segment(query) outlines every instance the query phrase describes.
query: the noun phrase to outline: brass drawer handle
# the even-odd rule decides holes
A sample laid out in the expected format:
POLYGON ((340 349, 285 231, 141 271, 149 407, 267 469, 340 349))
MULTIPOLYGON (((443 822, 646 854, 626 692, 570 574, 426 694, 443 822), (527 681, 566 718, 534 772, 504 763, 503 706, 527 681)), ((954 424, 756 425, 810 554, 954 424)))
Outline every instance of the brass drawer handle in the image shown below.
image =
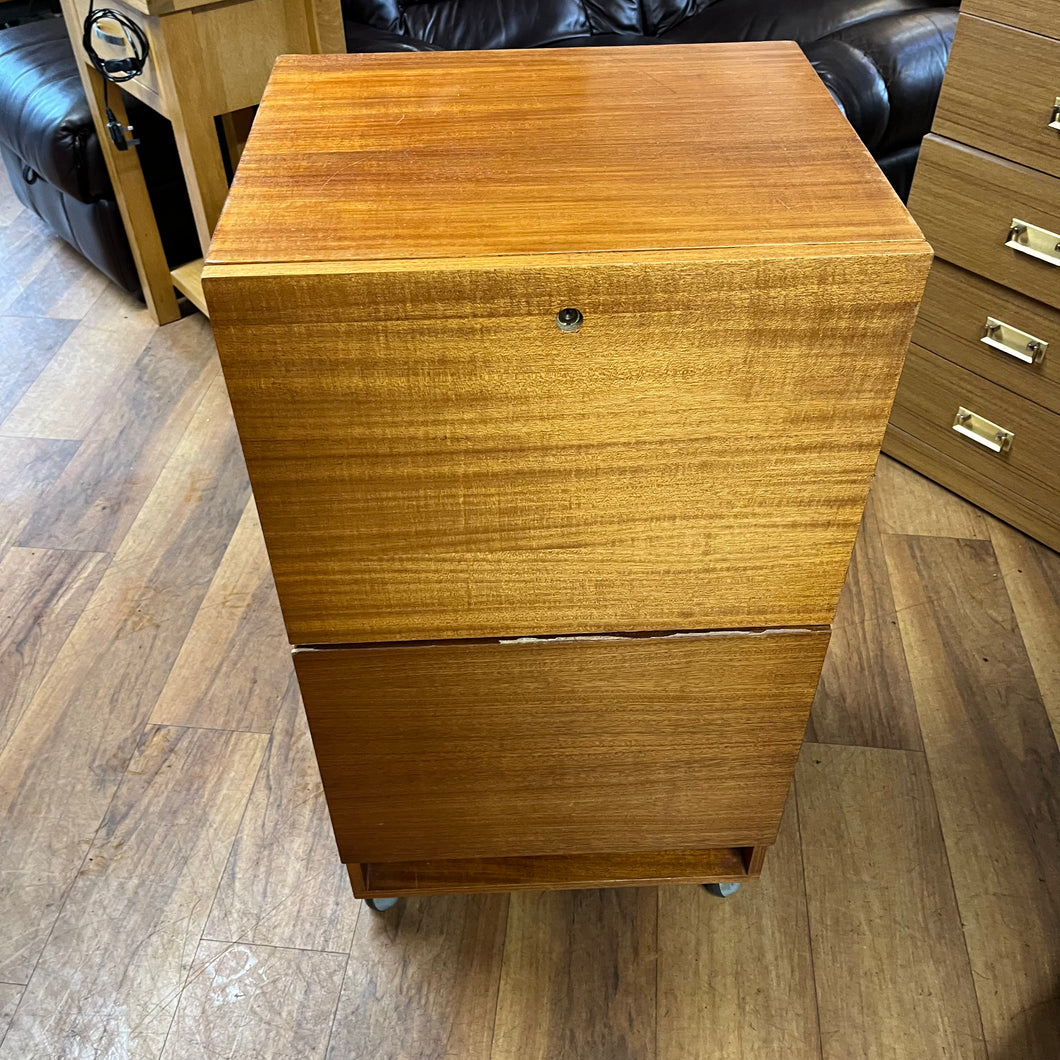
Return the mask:
POLYGON ((1052 109, 1051 118, 1048 128, 1054 129, 1060 131, 1060 96, 1058 96, 1052 109))
POLYGON ((1014 439, 1013 433, 961 406, 958 410, 953 423, 953 429, 996 453, 1006 452, 1010 449, 1014 439))
POLYGON ((1056 266, 1060 266, 1060 235, 1015 218, 1011 222, 1005 246, 1056 266))
POLYGON ((989 346, 1028 364, 1036 364, 1043 360, 1048 347, 1048 343, 992 317, 988 317, 983 335, 980 341, 989 346))

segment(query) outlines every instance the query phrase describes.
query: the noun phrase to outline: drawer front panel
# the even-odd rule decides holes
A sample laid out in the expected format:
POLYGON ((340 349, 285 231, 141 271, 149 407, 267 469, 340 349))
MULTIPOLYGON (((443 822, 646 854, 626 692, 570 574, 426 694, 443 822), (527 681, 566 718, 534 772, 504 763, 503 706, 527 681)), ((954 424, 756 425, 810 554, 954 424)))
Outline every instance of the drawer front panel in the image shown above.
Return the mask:
POLYGON ((988 478, 1046 512, 1060 512, 1060 416, 915 345, 910 348, 891 419, 892 425, 988 478), (966 426, 981 437, 979 441, 953 428, 960 408, 1013 434, 1009 448, 977 428, 974 417, 966 426), (1003 451, 994 451, 992 444, 1002 444, 1003 451))
POLYGON ((1060 127, 1056 101, 1060 96, 1060 41, 961 15, 932 128, 935 133, 1060 177, 1060 127))
POLYGON ((1060 552, 1060 514, 1055 510, 1049 512, 1010 490, 986 472, 956 460, 913 435, 890 424, 885 435, 883 451, 891 456, 1055 550, 1060 552))
POLYGON ((913 342, 1056 412, 1060 412, 1060 312, 938 259, 933 265, 913 335, 913 342), (1040 341, 1035 344, 1017 337, 1019 333, 1040 341), (987 327, 990 321, 1000 324, 1000 328, 987 327), (997 346, 982 341, 990 337, 997 346))
POLYGON ((1060 18, 1058 18, 1056 0, 964 0, 961 6, 962 13, 972 15, 1053 38, 1060 38, 1060 18))
POLYGON ((759 634, 688 635, 313 649, 296 650, 295 663, 341 856, 345 862, 382 862, 754 846, 775 837, 828 641, 824 630, 759 634))
POLYGON ((812 257, 685 261, 581 265, 559 257, 554 265, 378 266, 379 271, 210 281, 212 318, 291 643, 306 644, 673 629, 749 628, 828 623, 833 615, 928 265, 925 248, 913 243, 908 254, 815 250, 812 257), (556 315, 567 306, 585 314, 579 330, 562 331, 556 315))
POLYGON ((1014 218, 1060 236, 1060 179, 933 136, 925 137, 910 197, 910 209, 939 257, 1060 309, 1060 251, 1054 250, 1056 263, 1048 262, 1007 246, 1014 218))

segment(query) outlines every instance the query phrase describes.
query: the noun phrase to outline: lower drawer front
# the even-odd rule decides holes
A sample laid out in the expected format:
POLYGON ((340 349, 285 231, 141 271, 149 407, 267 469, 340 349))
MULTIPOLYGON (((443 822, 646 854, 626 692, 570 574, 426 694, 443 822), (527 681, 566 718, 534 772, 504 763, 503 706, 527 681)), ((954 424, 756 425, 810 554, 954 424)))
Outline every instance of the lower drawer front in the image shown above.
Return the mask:
POLYGON ((1060 412, 1060 310, 1054 309, 937 259, 933 264, 913 336, 913 343, 932 351, 1055 412, 1060 412))
POLYGON ((1060 179, 932 135, 924 138, 908 206, 938 257, 1060 309, 1060 221, 1060 179), (1033 233, 1010 239, 1014 219, 1033 227, 1033 233), (1043 257, 1028 253, 1028 249, 1037 250, 1043 257), (1008 243, 1019 243, 1020 250, 1008 243))
POLYGON ((347 863, 747 847, 771 842, 775 837, 828 641, 826 630, 752 634, 590 637, 295 650, 295 663, 341 857, 347 863))
MULTIPOLYGON (((986 480, 997 484, 1002 492, 1013 495, 1060 522, 1060 416, 931 352, 914 345, 910 347, 891 418, 891 425, 986 480), (955 429, 955 419, 962 408, 1012 434, 1010 446, 999 453, 984 442, 998 443, 990 430, 979 430, 981 441, 955 429)), ((976 431, 975 419, 965 422, 966 429, 976 431)))

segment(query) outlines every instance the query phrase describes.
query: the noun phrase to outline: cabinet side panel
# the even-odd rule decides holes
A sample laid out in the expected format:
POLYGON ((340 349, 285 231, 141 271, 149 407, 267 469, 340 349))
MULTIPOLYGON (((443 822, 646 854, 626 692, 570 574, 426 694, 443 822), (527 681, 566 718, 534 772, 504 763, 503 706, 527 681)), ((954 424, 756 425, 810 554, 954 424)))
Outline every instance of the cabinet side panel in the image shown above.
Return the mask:
POLYGON ((212 279, 208 283, 212 320, 291 640, 298 644, 633 630, 755 627, 827 623, 834 612, 926 272, 927 253, 845 255, 639 264, 494 265, 212 279), (560 331, 556 313, 570 306, 584 314, 580 330, 560 331))

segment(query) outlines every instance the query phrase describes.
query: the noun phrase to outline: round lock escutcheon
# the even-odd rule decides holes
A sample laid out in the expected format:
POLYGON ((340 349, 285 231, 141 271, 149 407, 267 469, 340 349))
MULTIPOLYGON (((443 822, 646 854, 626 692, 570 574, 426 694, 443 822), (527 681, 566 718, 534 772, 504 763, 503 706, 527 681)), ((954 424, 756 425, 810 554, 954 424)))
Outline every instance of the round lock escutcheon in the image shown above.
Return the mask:
POLYGON ((568 332, 574 332, 580 329, 583 323, 584 317, 579 309, 572 307, 566 307, 558 312, 556 316, 556 325, 561 331, 568 332))

